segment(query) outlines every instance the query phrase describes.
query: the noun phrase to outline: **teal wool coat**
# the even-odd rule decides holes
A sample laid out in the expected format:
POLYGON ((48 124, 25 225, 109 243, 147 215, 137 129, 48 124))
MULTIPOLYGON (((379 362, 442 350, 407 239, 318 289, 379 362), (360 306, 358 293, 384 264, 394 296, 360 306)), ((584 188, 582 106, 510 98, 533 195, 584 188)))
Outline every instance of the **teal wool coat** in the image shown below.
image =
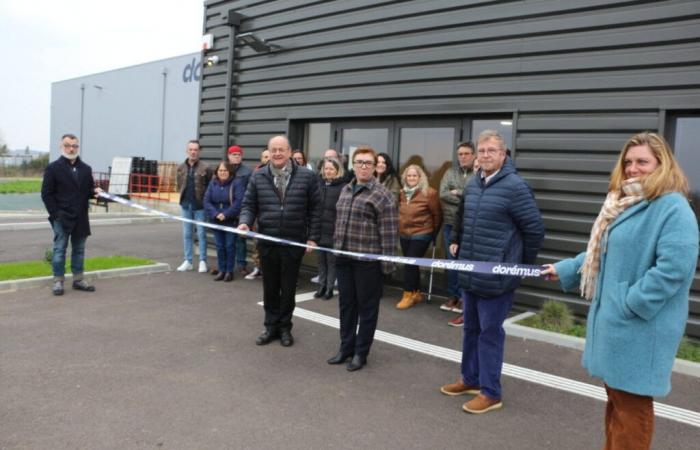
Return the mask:
MULTIPOLYGON (((591 375, 602 379, 610 387, 639 395, 664 396, 671 392, 670 378, 676 352, 684 332, 688 313, 688 296, 698 257, 698 224, 688 202, 680 193, 668 193, 652 201, 643 201, 627 209, 608 228, 608 238, 601 240, 602 255, 595 295, 588 314, 586 342, 582 363, 591 375)), ((579 270, 585 258, 585 251, 575 258, 562 261, 555 265, 563 289, 568 292, 578 287, 580 279, 579 270)))

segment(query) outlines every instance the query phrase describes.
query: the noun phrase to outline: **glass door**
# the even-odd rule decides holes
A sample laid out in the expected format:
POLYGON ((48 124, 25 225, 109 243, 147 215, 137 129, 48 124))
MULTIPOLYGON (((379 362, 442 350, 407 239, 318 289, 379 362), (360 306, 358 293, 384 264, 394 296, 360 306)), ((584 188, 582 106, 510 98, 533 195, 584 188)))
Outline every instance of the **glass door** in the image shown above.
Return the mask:
POLYGON ((423 168, 429 178, 430 185, 437 189, 443 174, 452 164, 456 150, 456 146, 460 138, 462 124, 460 120, 440 119, 442 120, 399 121, 396 125, 398 142, 396 146, 398 150, 398 169, 400 174, 409 164, 416 164, 423 168))
POLYGON ((377 153, 390 153, 394 135, 394 131, 393 122, 389 121, 353 122, 337 122, 333 123, 333 130, 331 134, 333 140, 332 147, 339 151, 346 160, 346 167, 350 169, 353 154, 356 148, 361 145, 368 145, 374 149, 377 153))

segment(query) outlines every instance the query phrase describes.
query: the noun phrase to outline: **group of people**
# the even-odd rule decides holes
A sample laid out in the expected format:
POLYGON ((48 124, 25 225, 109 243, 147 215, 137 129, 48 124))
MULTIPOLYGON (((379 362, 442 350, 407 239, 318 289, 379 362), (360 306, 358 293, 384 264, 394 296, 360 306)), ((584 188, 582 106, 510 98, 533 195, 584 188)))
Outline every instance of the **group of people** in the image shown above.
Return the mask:
MULTIPOLYGON (((210 222, 225 226, 236 227, 238 223, 243 198, 248 182, 253 170, 242 163, 243 149, 237 145, 230 146, 227 151, 227 158, 219 162, 213 170, 200 158, 201 147, 197 140, 189 140, 186 150, 187 159, 177 167, 176 181, 180 197, 182 217, 190 221, 183 222, 183 239, 184 261, 176 270, 183 272, 194 270, 193 239, 193 231, 195 226, 191 221, 210 222)), ((213 229, 217 253, 217 268, 210 270, 207 264, 207 248, 206 227, 197 226, 197 235, 199 254, 198 272, 203 273, 213 273, 213 281, 233 282, 235 265, 239 266, 239 273, 247 279, 254 279, 262 275, 257 255, 253 255, 254 267, 252 271, 247 271, 247 248, 245 239, 238 235, 217 229, 213 229)), ((269 151, 262 152, 260 165, 256 169, 266 164, 269 151)))
MULTIPOLYGON (((422 256, 442 228, 450 259, 533 265, 544 239, 543 221, 531 189, 516 171, 501 135, 488 129, 480 134, 475 144, 461 143, 457 150, 457 166, 442 179, 439 194, 427 185, 426 174, 420 166, 409 165, 398 178, 388 156, 363 145, 352 154, 350 179, 334 150, 324 156, 320 174, 294 161, 287 137, 275 136, 268 143, 269 162, 248 173, 242 171, 240 146, 229 148, 230 160, 219 163, 212 181, 199 157, 199 142, 188 142, 187 159, 178 171, 183 217, 233 225, 246 232, 256 226, 260 233, 307 245, 306 249, 263 240, 256 241, 263 281, 265 328, 255 343, 262 346, 278 339, 284 347, 293 345, 292 318, 296 285, 303 254, 319 246, 368 254, 394 255, 399 243, 406 256, 422 256)), ((688 200, 689 183, 663 136, 645 131, 630 138, 623 147, 611 175, 608 194, 591 231, 587 249, 576 257, 544 266, 542 274, 568 291, 578 288, 590 305, 583 363, 591 375, 603 379, 608 396, 605 418, 606 448, 650 448, 653 429, 653 397, 668 395, 675 353, 683 335, 688 312, 688 296, 698 256, 698 224, 688 200)), ((501 375, 505 340, 503 326, 520 280, 514 276, 466 272, 448 272, 448 301, 445 307, 462 309, 463 328, 461 373, 456 381, 439 388, 446 396, 473 395, 461 408, 477 415, 502 407, 501 375)), ((327 364, 346 364, 348 372, 365 366, 376 329, 383 276, 396 270, 393 263, 357 259, 323 250, 319 262, 323 281, 315 297, 331 298, 337 275, 340 321, 340 344, 327 364)), ((47 166, 41 193, 54 231, 53 294, 62 295, 67 242, 71 239, 73 289, 90 292, 96 289, 82 278, 85 240, 90 232, 87 211, 89 198, 96 193, 90 168, 80 160, 76 136, 64 135, 61 140, 61 157, 47 166)), ((224 232, 216 234, 219 280, 232 279, 236 240, 224 232)), ((396 308, 405 309, 420 301, 416 266, 405 266, 404 293, 396 308)), ((185 261, 177 270, 193 270, 192 227, 184 226, 185 261)), ((199 272, 207 272, 205 236, 201 231, 199 272)))

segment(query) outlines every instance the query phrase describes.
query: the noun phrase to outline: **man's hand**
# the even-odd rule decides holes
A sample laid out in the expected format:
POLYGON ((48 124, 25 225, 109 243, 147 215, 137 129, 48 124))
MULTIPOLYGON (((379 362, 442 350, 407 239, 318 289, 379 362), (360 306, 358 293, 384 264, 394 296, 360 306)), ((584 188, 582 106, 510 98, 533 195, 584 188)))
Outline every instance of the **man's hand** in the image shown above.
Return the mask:
POLYGON ((218 215, 217 213, 216 219, 220 221, 224 221, 226 218, 224 214, 223 213, 219 213, 218 215))
POLYGON ((449 250, 450 253, 454 258, 455 256, 456 258, 459 247, 459 245, 455 243, 451 244, 450 243, 449 250))
POLYGON ((104 192, 100 187, 96 187, 94 190, 94 194, 95 198, 99 198, 99 194, 103 192, 104 192))
POLYGON ((458 190, 454 189, 453 189, 449 191, 452 195, 457 196, 459 196, 459 194, 458 190))
POLYGON ((236 228, 243 231, 250 231, 250 230, 247 224, 243 223, 236 228))
MULTIPOLYGON (((307 240, 306 244, 309 246, 314 247, 318 247, 317 243, 315 241, 311 240, 307 240)), ((306 253, 309 253, 313 251, 314 250, 310 248, 306 248, 306 253)))

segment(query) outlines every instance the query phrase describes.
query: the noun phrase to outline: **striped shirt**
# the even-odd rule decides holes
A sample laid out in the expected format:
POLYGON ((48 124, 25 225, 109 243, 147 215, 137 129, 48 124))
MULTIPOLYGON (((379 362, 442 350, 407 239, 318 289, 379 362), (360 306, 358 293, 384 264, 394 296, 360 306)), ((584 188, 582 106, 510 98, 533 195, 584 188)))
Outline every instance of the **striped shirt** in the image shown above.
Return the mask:
MULTIPOLYGON (((334 248, 362 253, 369 253, 393 256, 398 243, 398 213, 394 195, 373 177, 369 182, 354 189, 356 180, 343 187, 336 206, 337 213, 334 238, 334 248)), ((383 273, 390 273, 393 269, 393 264, 382 262, 383 273)))

